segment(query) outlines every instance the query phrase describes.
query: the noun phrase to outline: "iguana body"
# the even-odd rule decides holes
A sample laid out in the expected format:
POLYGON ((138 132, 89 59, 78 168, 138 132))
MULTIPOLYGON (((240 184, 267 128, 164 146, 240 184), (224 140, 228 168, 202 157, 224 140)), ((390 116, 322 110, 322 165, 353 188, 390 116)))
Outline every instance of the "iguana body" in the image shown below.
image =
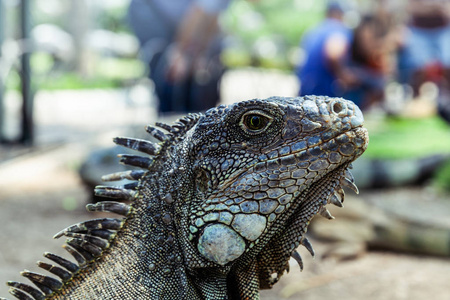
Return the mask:
POLYGON ((92 211, 109 211, 124 215, 124 219, 98 219, 77 224, 58 233, 55 237, 68 236, 66 248, 78 261, 77 265, 51 254, 44 255, 59 265, 40 263, 40 266, 61 277, 62 281, 29 272, 23 272, 38 288, 15 282, 9 282, 12 294, 22 299, 259 299, 259 289, 272 287, 288 267, 288 260, 292 256, 301 264, 301 258, 295 250, 301 243, 312 251, 311 245, 304 236, 310 221, 317 212, 332 219, 324 205, 331 203, 340 206, 343 199, 342 184, 356 190, 351 174, 347 170, 349 164, 363 153, 368 143, 367 131, 362 126, 363 118, 361 112, 352 102, 341 99, 315 97, 287 98, 274 97, 263 100, 257 99, 211 109, 204 114, 189 115, 173 125, 156 124, 169 132, 165 133, 150 126, 147 131, 162 142, 158 144, 127 138, 115 138, 116 143, 151 155, 152 158, 126 155, 121 157, 121 163, 140 167, 146 170, 106 175, 105 180, 133 179, 137 181, 121 188, 97 187, 96 195, 128 200, 132 203, 102 202, 87 207, 92 211))

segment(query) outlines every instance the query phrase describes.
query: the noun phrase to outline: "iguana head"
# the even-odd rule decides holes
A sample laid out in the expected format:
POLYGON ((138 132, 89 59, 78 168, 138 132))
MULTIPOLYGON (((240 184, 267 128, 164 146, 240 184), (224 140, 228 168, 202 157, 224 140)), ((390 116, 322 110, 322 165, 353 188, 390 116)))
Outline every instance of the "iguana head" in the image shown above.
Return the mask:
MULTIPOLYGON (((341 184, 354 187, 352 178, 346 169, 350 163, 363 153, 368 143, 367 131, 362 127, 363 115, 356 105, 344 99, 312 96, 303 98, 286 98, 274 97, 263 100, 257 99, 211 109, 188 131, 178 149, 183 155, 179 163, 185 166, 188 171, 184 174, 191 185, 192 192, 187 201, 178 203, 184 221, 179 231, 187 237, 189 247, 185 248, 187 263, 194 267, 232 266, 235 262, 254 260, 277 247, 278 254, 289 257, 304 239, 303 235, 310 220, 317 213, 328 214, 324 206, 328 203, 339 205, 342 194, 341 184), (284 236, 289 230, 293 231, 291 236, 284 236)), ((281 266, 271 267, 269 273, 280 272, 286 264, 285 260, 281 266)))

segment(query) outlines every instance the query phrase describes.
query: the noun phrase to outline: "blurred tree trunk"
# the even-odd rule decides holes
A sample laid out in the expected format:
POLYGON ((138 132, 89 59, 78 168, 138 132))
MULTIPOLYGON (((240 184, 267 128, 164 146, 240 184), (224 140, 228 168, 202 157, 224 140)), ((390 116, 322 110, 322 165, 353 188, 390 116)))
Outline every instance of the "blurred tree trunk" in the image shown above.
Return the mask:
MULTIPOLYGON (((0 70, 0 125, 0 143, 4 142, 5 139, 4 134, 4 117, 5 113, 4 102, 5 78, 4 73, 3 75, 3 70, 0 70)), ((2 56, 2 51, 1 47, 3 46, 4 34, 5 19, 4 6, 3 1, 0 1, 0 60, 4 59, 2 56)))
POLYGON ((91 27, 90 11, 86 0, 71 0, 67 18, 69 31, 73 36, 75 52, 74 65, 75 70, 85 77, 89 77, 92 73, 92 65, 89 50, 86 42, 89 30, 91 27))
MULTIPOLYGON (((34 130, 33 111, 34 97, 31 85, 31 78, 32 72, 30 62, 31 52, 27 51, 24 51, 20 59, 21 64, 20 75, 21 79, 22 107, 21 111, 22 117, 20 142, 26 145, 32 145, 34 138, 34 130)), ((31 28, 31 5, 30 0, 22 0, 20 7, 20 32, 21 30, 20 38, 24 41, 29 41, 31 28)))

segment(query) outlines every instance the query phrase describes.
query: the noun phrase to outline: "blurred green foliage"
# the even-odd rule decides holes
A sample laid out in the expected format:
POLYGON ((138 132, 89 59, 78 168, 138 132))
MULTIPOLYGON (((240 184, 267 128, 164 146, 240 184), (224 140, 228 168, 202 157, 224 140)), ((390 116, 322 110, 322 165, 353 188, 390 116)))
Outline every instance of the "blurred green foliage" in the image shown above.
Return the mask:
POLYGON ((380 158, 393 159, 417 157, 441 153, 446 153, 450 154, 450 133, 449 126, 440 117, 434 117, 419 119, 412 119, 397 117, 390 117, 379 122, 371 123, 369 119, 367 126, 370 138, 369 146, 364 155, 373 158, 380 158))
MULTIPOLYGON (((450 126, 438 116, 421 119, 412 119, 396 117, 390 117, 386 119, 373 122, 368 119, 366 126, 368 128, 370 137, 369 146, 364 156, 372 158, 383 159, 393 159, 416 158, 429 156, 435 154, 445 154, 450 156, 450 126)), ((437 171, 432 180, 432 185, 442 192, 450 192, 450 160, 437 171)))
POLYGON ((107 29, 117 33, 120 32, 130 32, 126 20, 125 15, 126 7, 118 7, 111 7, 106 10, 101 11, 96 20, 98 27, 107 29))
POLYGON ((433 180, 434 185, 438 190, 450 193, 450 161, 449 161, 440 168, 437 173, 433 180))
MULTIPOLYGON (((50 54, 39 52, 41 53, 34 53, 31 58, 31 64, 33 71, 33 84, 43 90, 76 89, 103 88, 115 88, 123 86, 127 82, 145 76, 145 67, 140 60, 131 58, 105 57, 95 60, 95 64, 93 67, 93 75, 86 77, 76 71, 59 70, 52 58, 50 54)), ((17 72, 11 72, 7 78, 6 85, 7 89, 20 90, 20 78, 17 72)))
POLYGON ((227 45, 223 55, 224 63, 230 67, 241 67, 250 65, 267 68, 292 69, 295 63, 295 51, 305 31, 318 23, 322 20, 324 13, 325 0, 270 0, 260 1, 234 0, 223 18, 222 22, 226 30, 232 37, 231 45, 227 45))

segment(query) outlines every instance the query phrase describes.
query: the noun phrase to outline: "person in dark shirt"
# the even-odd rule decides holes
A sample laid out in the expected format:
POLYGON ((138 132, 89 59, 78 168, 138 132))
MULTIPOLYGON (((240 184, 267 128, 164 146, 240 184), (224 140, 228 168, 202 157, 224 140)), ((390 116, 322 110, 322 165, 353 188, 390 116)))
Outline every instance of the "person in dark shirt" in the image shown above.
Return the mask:
POLYGON ((195 112, 204 110, 214 106, 218 103, 220 98, 219 83, 224 68, 220 60, 220 55, 222 46, 218 18, 219 14, 227 8, 230 0, 135 0, 131 0, 128 12, 128 20, 141 45, 141 57, 149 66, 149 76, 155 84, 155 91, 159 99, 159 113, 180 112, 195 112))

